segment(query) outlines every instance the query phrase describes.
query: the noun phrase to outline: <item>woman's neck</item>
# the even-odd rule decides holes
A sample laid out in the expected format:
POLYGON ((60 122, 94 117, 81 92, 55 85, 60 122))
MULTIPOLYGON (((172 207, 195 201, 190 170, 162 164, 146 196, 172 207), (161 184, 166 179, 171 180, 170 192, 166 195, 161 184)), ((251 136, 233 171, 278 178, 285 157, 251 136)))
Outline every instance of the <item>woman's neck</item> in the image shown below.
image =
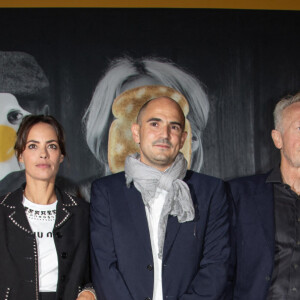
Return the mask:
POLYGON ((40 181, 30 181, 30 180, 26 182, 26 186, 24 192, 24 196, 29 200, 34 203, 38 204, 47 205, 54 203, 57 199, 54 188, 54 183, 50 182, 40 181))

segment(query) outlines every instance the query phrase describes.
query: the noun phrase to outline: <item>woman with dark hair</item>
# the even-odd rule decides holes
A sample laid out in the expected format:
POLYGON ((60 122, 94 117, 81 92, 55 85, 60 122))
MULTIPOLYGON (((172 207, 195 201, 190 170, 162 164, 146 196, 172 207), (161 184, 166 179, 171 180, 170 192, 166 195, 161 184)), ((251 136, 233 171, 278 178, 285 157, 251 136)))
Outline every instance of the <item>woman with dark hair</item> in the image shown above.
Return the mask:
POLYGON ((66 154, 63 128, 54 117, 41 115, 29 115, 24 118, 19 128, 15 145, 15 151, 18 161, 24 164, 26 179, 26 183, 17 190, 0 197, 0 299, 22 299, 49 300, 62 299, 66 300, 79 299, 96 299, 93 289, 87 284, 90 280, 89 259, 89 205, 84 201, 58 189, 55 185, 56 176, 60 166, 66 154))

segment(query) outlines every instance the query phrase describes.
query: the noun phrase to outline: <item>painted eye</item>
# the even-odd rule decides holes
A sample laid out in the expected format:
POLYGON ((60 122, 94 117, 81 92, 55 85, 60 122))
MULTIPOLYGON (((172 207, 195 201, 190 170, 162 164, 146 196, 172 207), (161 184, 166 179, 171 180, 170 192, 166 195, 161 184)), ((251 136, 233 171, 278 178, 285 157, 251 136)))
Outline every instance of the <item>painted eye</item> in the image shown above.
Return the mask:
POLYGON ((14 110, 10 111, 7 115, 7 119, 9 122, 10 123, 14 125, 19 124, 20 124, 21 121, 23 117, 23 113, 22 115, 21 111, 17 110, 14 110))
POLYGON ((195 151, 199 148, 200 144, 199 137, 195 135, 193 135, 192 138, 192 152, 195 151))

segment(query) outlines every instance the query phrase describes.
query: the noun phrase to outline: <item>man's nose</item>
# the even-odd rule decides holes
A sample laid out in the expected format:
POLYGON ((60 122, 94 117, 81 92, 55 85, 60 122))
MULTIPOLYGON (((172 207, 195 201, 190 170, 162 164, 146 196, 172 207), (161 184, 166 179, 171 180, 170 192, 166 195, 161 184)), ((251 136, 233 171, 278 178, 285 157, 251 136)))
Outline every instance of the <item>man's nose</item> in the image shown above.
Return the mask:
POLYGON ((165 125, 166 126, 162 126, 161 129, 161 134, 163 138, 168 138, 170 134, 170 130, 169 126, 165 125))

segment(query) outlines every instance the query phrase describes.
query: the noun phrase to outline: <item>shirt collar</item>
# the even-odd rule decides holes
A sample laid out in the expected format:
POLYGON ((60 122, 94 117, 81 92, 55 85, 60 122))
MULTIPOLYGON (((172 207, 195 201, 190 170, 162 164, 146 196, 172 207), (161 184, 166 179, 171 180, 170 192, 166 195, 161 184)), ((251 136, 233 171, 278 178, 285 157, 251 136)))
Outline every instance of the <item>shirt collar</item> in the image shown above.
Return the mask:
POLYGON ((266 180, 266 183, 283 183, 283 182, 280 169, 279 165, 275 167, 268 176, 266 180))

